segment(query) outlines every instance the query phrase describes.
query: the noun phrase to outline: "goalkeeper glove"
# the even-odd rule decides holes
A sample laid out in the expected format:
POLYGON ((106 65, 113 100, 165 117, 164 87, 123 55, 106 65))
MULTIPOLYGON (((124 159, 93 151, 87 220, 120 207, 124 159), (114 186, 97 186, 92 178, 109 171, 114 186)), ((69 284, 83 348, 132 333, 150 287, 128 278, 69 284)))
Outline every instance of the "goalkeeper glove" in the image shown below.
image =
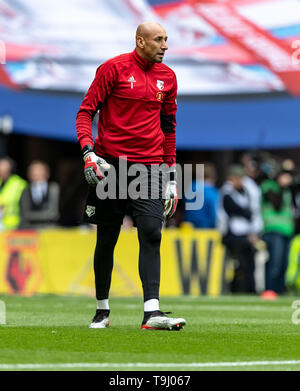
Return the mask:
POLYGON ((83 151, 83 159, 85 163, 84 168, 84 172, 85 178, 89 185, 92 186, 96 186, 100 181, 103 177, 103 172, 109 169, 110 165, 102 158, 98 156, 94 153, 93 148, 89 145, 88 145, 83 148, 82 153, 83 151))
POLYGON ((164 213, 164 218, 167 219, 171 218, 174 214, 175 213, 178 201, 177 187, 176 176, 176 170, 175 166, 173 166, 169 168, 168 172, 170 176, 170 180, 168 181, 166 185, 164 213))

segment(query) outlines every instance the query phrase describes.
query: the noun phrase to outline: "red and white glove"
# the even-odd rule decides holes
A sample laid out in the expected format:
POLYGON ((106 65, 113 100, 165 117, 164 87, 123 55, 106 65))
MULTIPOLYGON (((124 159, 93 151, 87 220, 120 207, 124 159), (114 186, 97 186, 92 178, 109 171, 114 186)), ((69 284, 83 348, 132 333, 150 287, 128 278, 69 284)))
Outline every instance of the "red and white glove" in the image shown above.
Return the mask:
POLYGON ((110 169, 110 165, 102 158, 98 156, 93 152, 93 149, 89 144, 82 149, 83 154, 83 158, 85 163, 84 168, 84 174, 86 180, 90 186, 96 186, 100 182, 104 175, 103 172, 110 169))
POLYGON ((170 180, 166 183, 165 200, 165 203, 164 218, 167 219, 171 218, 174 214, 176 210, 178 201, 177 184, 176 179, 175 181, 176 175, 176 169, 173 165, 168 172, 170 176, 170 180))

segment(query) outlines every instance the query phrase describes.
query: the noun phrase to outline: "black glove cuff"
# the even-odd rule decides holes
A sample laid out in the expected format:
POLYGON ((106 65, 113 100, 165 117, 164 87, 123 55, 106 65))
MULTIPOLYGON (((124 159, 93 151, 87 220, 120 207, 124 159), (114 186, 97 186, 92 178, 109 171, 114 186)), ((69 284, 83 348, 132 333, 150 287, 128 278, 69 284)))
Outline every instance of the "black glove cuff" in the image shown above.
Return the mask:
POLYGON ((88 144, 89 145, 84 146, 82 149, 83 158, 85 158, 86 155, 91 152, 94 152, 94 150, 92 146, 88 144))
POLYGON ((176 181, 176 171, 170 171, 169 174, 170 181, 176 181))

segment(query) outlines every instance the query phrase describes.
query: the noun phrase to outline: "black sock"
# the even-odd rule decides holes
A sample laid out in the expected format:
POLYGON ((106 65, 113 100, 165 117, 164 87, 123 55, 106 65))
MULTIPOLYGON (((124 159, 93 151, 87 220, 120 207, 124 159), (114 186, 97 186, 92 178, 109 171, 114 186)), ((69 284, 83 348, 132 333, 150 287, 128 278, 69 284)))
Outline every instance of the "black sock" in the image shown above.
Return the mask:
POLYGON ((107 315, 111 314, 110 313, 110 310, 108 309, 97 309, 96 311, 97 313, 102 312, 107 315))

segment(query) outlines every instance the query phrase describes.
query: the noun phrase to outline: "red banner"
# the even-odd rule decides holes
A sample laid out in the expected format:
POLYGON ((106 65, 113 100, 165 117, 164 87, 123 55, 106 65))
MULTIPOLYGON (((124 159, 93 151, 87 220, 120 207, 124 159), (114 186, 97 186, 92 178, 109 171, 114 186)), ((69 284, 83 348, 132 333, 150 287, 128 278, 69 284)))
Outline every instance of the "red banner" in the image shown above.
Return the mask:
POLYGON ((238 45, 254 57, 258 63, 265 65, 269 70, 278 76, 291 94, 300 95, 300 64, 293 63, 293 49, 284 42, 270 34, 269 32, 256 25, 240 14, 236 8, 228 3, 221 3, 211 0, 205 1, 192 1, 195 12, 203 18, 208 23, 217 30, 219 34, 223 36, 233 43, 238 45))
POLYGON ((12 89, 18 90, 19 88, 11 79, 5 70, 4 66, 1 63, 0 66, 0 85, 3 85, 11 88, 12 89))

